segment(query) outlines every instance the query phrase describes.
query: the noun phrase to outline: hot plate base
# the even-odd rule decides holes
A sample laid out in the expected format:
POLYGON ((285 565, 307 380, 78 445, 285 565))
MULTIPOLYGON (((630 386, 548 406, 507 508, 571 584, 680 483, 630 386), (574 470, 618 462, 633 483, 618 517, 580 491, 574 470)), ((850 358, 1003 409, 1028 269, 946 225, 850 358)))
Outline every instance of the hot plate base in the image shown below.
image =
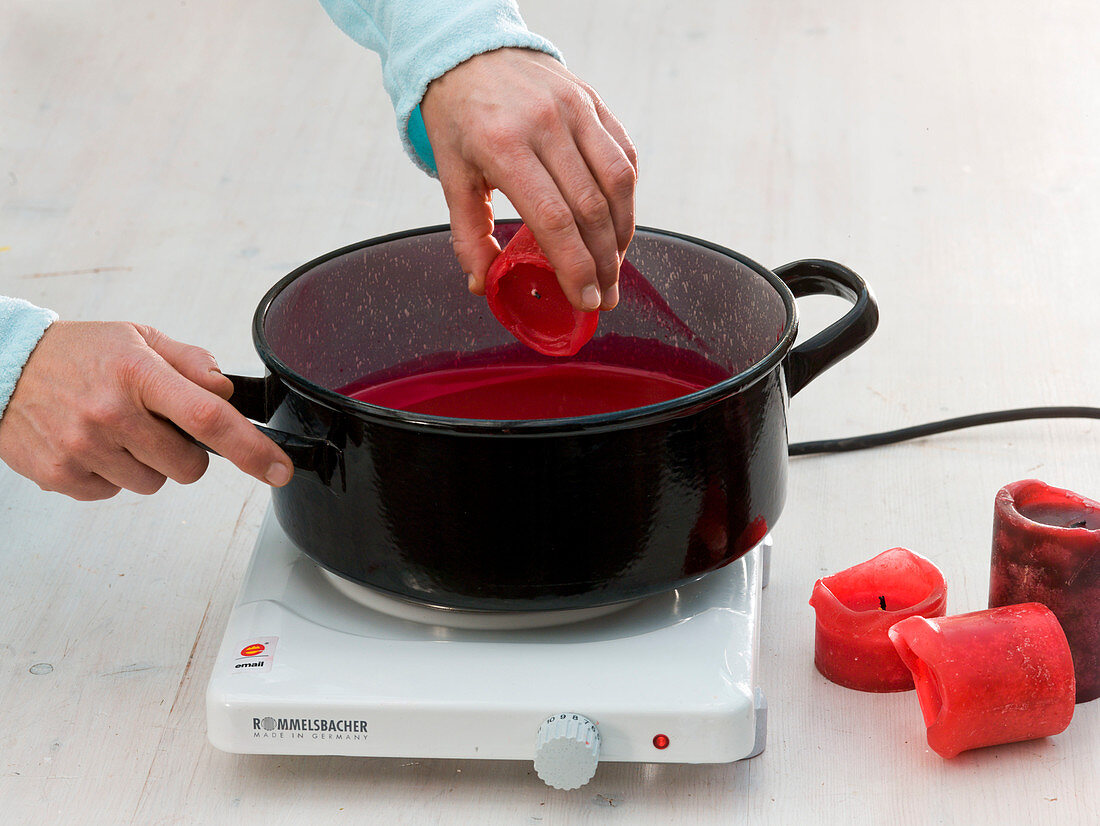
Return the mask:
POLYGON ((687 586, 649 598, 605 616, 548 628, 468 629, 414 622, 373 611, 339 592, 317 566, 292 545, 269 508, 217 658, 207 692, 208 736, 216 748, 235 753, 346 755, 433 758, 532 759, 538 727, 548 715, 569 711, 583 714, 598 725, 602 740, 601 761, 723 763, 754 756, 764 748, 766 703, 756 684, 760 605, 771 545, 770 536, 745 556, 687 586), (658 733, 669 738, 665 749, 653 745, 658 733))

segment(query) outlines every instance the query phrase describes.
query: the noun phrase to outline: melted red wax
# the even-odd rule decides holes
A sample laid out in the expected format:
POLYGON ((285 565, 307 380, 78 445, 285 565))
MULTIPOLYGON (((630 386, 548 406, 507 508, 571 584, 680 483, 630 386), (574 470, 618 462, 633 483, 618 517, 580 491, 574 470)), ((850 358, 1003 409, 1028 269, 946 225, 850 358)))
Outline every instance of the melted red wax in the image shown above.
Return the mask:
POLYGON ((492 420, 548 419, 591 415, 634 408, 674 399, 709 385, 695 377, 679 377, 637 368, 591 362, 566 362, 545 364, 504 364, 431 370, 364 386, 363 379, 337 391, 358 400, 398 410, 457 418, 492 420))

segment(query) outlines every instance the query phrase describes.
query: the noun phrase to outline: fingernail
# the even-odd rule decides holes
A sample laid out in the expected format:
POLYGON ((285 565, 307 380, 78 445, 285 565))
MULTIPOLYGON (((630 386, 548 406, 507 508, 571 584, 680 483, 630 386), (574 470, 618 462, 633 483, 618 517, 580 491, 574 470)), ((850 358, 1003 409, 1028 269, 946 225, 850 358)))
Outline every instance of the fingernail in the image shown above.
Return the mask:
POLYGON ((473 293, 476 289, 476 280, 475 276, 471 273, 466 273, 468 281, 468 289, 473 293))
POLYGON ((596 285, 590 284, 582 289, 581 299, 582 307, 587 310, 594 310, 600 307, 601 300, 600 291, 596 285))
POLYGON ((603 293, 602 309, 609 310, 614 308, 619 302, 619 291, 618 284, 615 283, 603 293))
POLYGON ((265 475, 265 479, 268 484, 275 487, 281 487, 288 483, 292 475, 292 469, 284 463, 276 462, 270 465, 265 475))

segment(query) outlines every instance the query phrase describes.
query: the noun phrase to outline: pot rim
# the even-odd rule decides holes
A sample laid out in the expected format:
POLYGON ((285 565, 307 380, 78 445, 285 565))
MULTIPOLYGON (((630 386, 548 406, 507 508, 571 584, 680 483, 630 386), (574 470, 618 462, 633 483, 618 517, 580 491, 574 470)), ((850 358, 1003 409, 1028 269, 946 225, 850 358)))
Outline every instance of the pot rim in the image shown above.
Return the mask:
MULTIPOLYGON (((318 266, 343 255, 375 246, 416 236, 451 231, 448 224, 441 224, 400 231, 357 242, 321 255, 301 265, 273 285, 262 298, 253 316, 252 335, 255 348, 267 369, 289 387, 313 401, 337 412, 351 413, 368 420, 423 430, 475 435, 544 435, 571 432, 595 432, 630 425, 649 424, 683 416, 709 406, 750 386, 779 366, 797 336, 798 314, 795 296, 779 276, 746 256, 720 245, 681 233, 638 225, 636 231, 688 242, 733 259, 765 279, 781 297, 786 311, 786 321, 783 331, 770 351, 744 371, 694 392, 659 403, 598 414, 550 419, 502 420, 455 418, 399 410, 356 400, 310 381, 281 360, 274 352, 267 339, 264 326, 267 313, 275 299, 288 285, 318 266)), ((521 223, 519 219, 496 220, 496 225, 521 223)))

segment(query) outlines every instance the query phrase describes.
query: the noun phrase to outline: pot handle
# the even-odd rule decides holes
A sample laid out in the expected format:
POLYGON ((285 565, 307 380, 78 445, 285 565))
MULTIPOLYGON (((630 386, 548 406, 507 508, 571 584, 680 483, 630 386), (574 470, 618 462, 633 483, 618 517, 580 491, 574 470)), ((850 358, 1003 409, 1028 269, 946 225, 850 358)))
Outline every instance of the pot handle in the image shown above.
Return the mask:
MULTIPOLYGON (((274 429, 261 424, 255 424, 256 428, 273 441, 287 454, 295 468, 316 472, 326 485, 331 481, 337 469, 343 466, 343 452, 331 442, 325 439, 295 435, 274 429)), ((240 413, 254 422, 267 422, 285 394, 286 388, 270 375, 263 377, 251 377, 225 374, 233 383, 234 391, 228 402, 240 413)), ((186 438, 213 454, 218 455, 216 451, 203 444, 181 430, 186 438)))
POLYGON ((790 263, 774 270, 796 297, 819 294, 832 295, 847 299, 854 305, 844 316, 789 352, 784 361, 789 395, 793 396, 819 374, 861 346, 877 328, 879 315, 877 303, 871 290, 860 276, 839 263, 818 259, 807 259, 790 263))

